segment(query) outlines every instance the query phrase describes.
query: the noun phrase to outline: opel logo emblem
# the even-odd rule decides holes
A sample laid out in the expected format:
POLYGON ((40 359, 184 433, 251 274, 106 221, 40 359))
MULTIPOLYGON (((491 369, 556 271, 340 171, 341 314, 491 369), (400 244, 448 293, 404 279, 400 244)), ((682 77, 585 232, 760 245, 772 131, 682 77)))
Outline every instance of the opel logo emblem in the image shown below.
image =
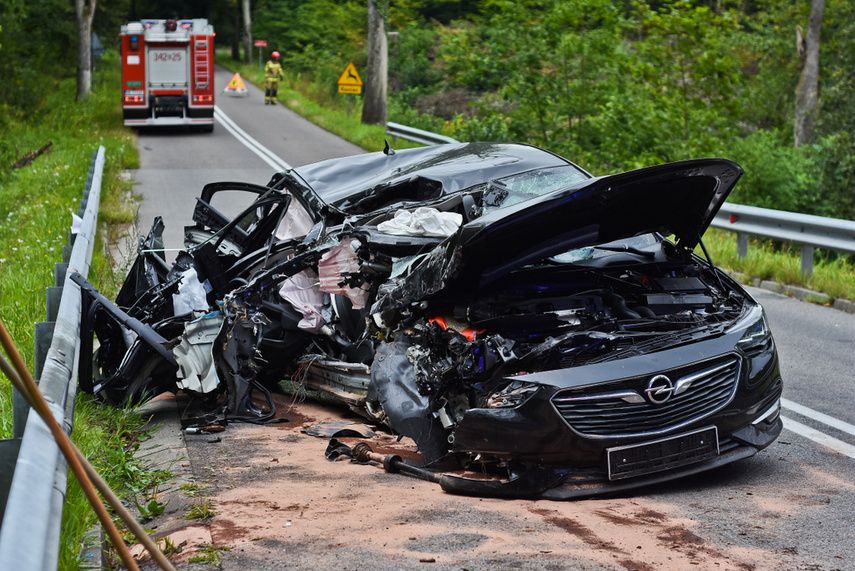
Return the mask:
POLYGON ((663 404, 669 400, 674 391, 674 386, 671 380, 666 375, 655 375, 649 382, 645 391, 647 398, 652 404, 659 405, 663 404))

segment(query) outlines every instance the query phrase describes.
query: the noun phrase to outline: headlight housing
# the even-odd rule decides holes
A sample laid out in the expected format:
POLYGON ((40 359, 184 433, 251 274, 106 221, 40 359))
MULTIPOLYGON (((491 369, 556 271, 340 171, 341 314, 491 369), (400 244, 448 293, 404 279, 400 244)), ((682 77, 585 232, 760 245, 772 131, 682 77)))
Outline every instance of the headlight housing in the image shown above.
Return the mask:
POLYGON ((513 381, 502 389, 489 396, 487 400, 487 408, 513 408, 521 405, 531 398, 540 388, 541 385, 522 381, 513 381))
POLYGON ((768 350, 772 342, 772 334, 765 313, 762 308, 758 308, 756 315, 751 315, 752 321, 744 328, 743 333, 736 346, 747 354, 751 354, 763 350, 768 350))

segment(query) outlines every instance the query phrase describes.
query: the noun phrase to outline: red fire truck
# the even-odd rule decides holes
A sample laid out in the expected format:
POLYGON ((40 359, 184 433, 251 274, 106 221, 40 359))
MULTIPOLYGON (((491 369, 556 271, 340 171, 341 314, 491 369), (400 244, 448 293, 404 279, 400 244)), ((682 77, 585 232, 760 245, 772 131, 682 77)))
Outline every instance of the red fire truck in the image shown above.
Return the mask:
POLYGON ((214 98, 214 29, 206 19, 170 20, 133 21, 121 27, 122 88, 124 125, 133 127, 189 125, 198 126, 207 131, 213 130, 214 98))

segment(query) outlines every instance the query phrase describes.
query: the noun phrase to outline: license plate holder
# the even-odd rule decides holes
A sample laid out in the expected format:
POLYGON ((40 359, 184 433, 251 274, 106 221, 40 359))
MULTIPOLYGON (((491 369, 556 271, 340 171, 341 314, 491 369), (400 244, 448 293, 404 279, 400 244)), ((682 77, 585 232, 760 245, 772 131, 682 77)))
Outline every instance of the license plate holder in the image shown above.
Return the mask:
POLYGON ((672 469, 713 458, 719 455, 719 446, 717 428, 713 426, 686 433, 653 441, 607 449, 608 476, 610 481, 635 477, 672 469))

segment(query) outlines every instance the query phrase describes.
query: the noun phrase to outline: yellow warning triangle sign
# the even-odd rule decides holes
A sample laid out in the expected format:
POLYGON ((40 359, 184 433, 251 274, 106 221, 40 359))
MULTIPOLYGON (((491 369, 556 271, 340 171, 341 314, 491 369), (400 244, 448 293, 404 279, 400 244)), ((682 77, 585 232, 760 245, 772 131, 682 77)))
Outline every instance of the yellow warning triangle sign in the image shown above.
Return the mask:
POLYGON ((351 61, 347 66, 337 82, 338 86, 362 86, 363 83, 353 63, 351 61))
POLYGON ((227 86, 224 91, 234 93, 247 93, 246 87, 239 73, 235 73, 235 74, 227 86))

